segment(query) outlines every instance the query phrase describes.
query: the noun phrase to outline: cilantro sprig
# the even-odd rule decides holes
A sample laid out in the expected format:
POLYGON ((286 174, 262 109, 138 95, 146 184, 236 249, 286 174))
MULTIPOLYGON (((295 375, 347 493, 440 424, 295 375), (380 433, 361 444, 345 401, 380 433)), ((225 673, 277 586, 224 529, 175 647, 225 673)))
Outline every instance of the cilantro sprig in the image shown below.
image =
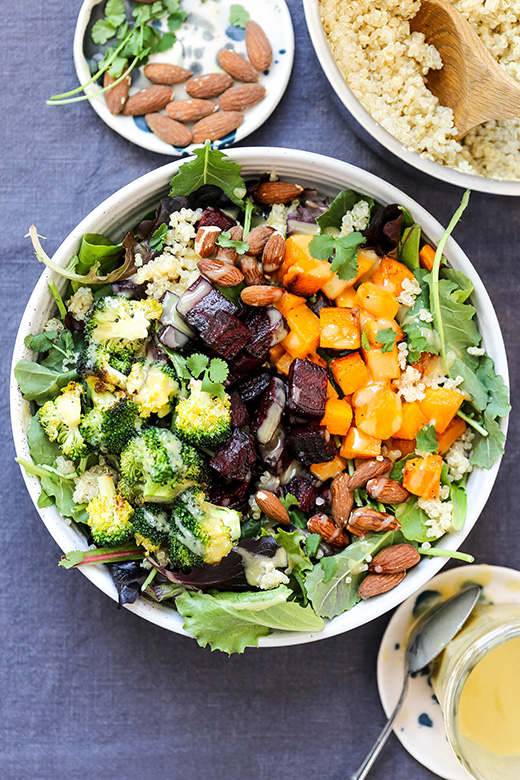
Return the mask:
POLYGON ((243 255, 248 251, 249 247, 249 243, 244 241, 231 239, 231 234, 227 231, 225 231, 220 233, 216 243, 220 246, 224 248, 234 248, 238 255, 243 255))
POLYGON ((226 362, 220 358, 212 358, 211 360, 205 355, 201 353, 195 353, 186 359, 186 366, 188 370, 195 379, 199 379, 202 375, 202 384, 201 389, 224 400, 225 398, 225 391, 223 384, 227 377, 229 372, 229 368, 226 362))
POLYGON ((439 445, 436 436, 435 426, 431 424, 430 425, 426 425, 417 433, 416 440, 416 450, 423 452, 437 452, 439 445))
POLYGON ((230 7, 230 24, 236 27, 245 28, 247 22, 250 18, 250 15, 246 9, 242 5, 238 4, 232 4, 230 7))
POLYGON ((384 353, 392 351, 394 347, 396 341, 397 335, 391 326, 377 331, 377 341, 381 346, 381 352, 384 353))
POLYGON ((346 281, 350 281, 356 277, 358 268, 357 256, 359 247, 365 243, 366 239, 360 232, 353 232, 345 237, 335 237, 329 234, 320 235, 313 238, 309 245, 309 249, 313 257, 319 260, 328 260, 332 258, 332 270, 336 272, 339 278, 346 281))

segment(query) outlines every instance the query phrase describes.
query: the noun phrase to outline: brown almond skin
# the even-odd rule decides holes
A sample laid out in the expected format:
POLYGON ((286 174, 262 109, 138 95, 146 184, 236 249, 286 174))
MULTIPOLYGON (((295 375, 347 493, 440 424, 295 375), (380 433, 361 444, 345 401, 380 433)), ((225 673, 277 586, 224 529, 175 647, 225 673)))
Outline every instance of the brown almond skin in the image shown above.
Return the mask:
POLYGON ((249 20, 246 24, 245 40, 247 53, 250 61, 257 71, 264 71, 270 66, 272 59, 272 48, 262 28, 256 22, 249 20))
POLYGON ((193 75, 192 71, 178 66, 165 63, 150 63, 145 66, 143 71, 146 78, 156 84, 167 85, 172 85, 184 82, 193 75))
MULTIPOLYGON (((111 114, 116 115, 122 112, 128 98, 131 82, 131 76, 129 73, 120 83, 105 92, 105 98, 107 106, 111 114)), ((104 75, 104 87, 106 87, 118 80, 113 78, 106 71, 104 75)))
POLYGON ((264 182, 255 187, 254 192, 255 199, 260 203, 267 205, 282 204, 286 203, 298 197, 304 191, 301 186, 289 182, 277 181, 271 182, 264 182))
POLYGON ((275 232, 268 238, 262 254, 262 269, 265 274, 270 275, 279 269, 285 258, 286 245, 284 237, 279 232, 275 232))
POLYGON ((205 117, 194 125, 192 130, 194 143, 202 143, 206 140, 217 140, 227 135, 238 128, 242 123, 244 118, 243 115, 237 112, 216 112, 218 113, 205 117))
POLYGON ((350 532, 358 536, 362 536, 367 533, 372 532, 398 530, 401 526, 398 520, 391 514, 379 512, 368 507, 360 507, 356 509, 351 513, 347 527, 350 532))
POLYGON ((378 574, 392 574, 407 570, 418 563, 421 558, 420 554, 412 544, 406 543, 402 543, 385 548, 375 555, 369 566, 369 571, 378 574))
POLYGON ((401 583, 407 573, 403 571, 392 574, 377 574, 369 573, 361 583, 358 589, 358 595, 364 600, 391 590, 401 583))
POLYGON ((197 264, 201 273, 213 282, 217 284, 221 287, 233 287, 239 284, 243 281, 243 273, 235 266, 215 258, 208 257, 200 260, 197 264))
POLYGON ((185 125, 159 113, 145 114, 145 122, 153 133, 166 143, 176 147, 185 147, 191 143, 192 137, 192 133, 185 125))
POLYGON ((241 292, 241 300, 246 305, 254 307, 260 307, 272 305, 281 299, 283 292, 281 288, 265 286, 265 285, 246 286, 241 292))
POLYGON ((337 526, 341 528, 345 528, 348 522, 354 503, 354 493, 348 488, 349 479, 349 475, 344 472, 335 477, 332 481, 330 488, 331 492, 331 509, 334 520, 337 526))
POLYGON ((290 519, 288 511, 283 505, 278 497, 272 492, 264 490, 259 490, 255 495, 255 500, 262 512, 274 521, 284 525, 290 525, 290 519))
MULTIPOLYGON (((236 265, 238 260, 239 255, 234 247, 224 247, 217 244, 215 254, 215 258, 219 259, 231 264, 236 265)), ((241 225, 235 225, 229 231, 230 239, 234 241, 241 241, 243 230, 241 225)))
POLYGON ((349 489, 354 490, 365 486, 370 479, 385 475, 392 469, 393 463, 388 459, 386 458, 381 461, 374 459, 366 460, 358 466, 350 478, 349 485, 349 489))
POLYGON ((239 263, 240 267, 244 275, 244 281, 247 286, 256 285, 266 285, 267 281, 262 273, 260 262, 255 258, 249 255, 244 255, 240 258, 239 263))
POLYGON ((193 98, 188 99, 173 101, 166 105, 166 112, 169 117, 180 122, 195 122, 213 113, 218 110, 218 106, 215 102, 208 100, 193 98))
POLYGON ((409 491, 404 488, 402 484, 388 477, 383 476, 370 479, 366 485, 366 489, 371 498, 385 504, 398 504, 407 501, 410 497, 409 491))
POLYGON ((253 83, 259 81, 259 73, 244 57, 237 52, 225 48, 220 50, 218 57, 219 66, 235 79, 242 82, 253 83))
POLYGON ((211 73, 190 78, 186 83, 186 91, 191 97, 204 99, 218 96, 223 92, 232 86, 233 80, 227 73, 211 73))
POLYGON ((219 103, 222 110, 227 111, 242 111, 252 107, 261 101, 265 96, 266 92, 265 87, 259 84, 254 84, 242 84, 232 87, 224 92, 219 99, 219 103))
POLYGON ((125 115, 133 116, 150 114, 159 111, 164 108, 171 99, 172 94, 172 90, 169 86, 153 85, 138 92, 128 98, 122 112, 125 115))
POLYGON ((244 239, 249 245, 248 254, 254 256, 261 255, 268 240, 274 232, 274 228, 266 225, 259 225, 251 230, 244 239))
POLYGON ((307 528, 310 533, 318 533, 326 543, 334 547, 341 548, 347 547, 350 543, 350 539, 344 530, 337 527, 327 515, 319 513, 315 515, 308 520, 307 524, 307 528))
POLYGON ((201 258, 205 258, 211 256, 215 249, 217 239, 221 232, 221 229, 217 226, 203 226, 198 229, 195 239, 194 246, 195 251, 199 254, 201 258))

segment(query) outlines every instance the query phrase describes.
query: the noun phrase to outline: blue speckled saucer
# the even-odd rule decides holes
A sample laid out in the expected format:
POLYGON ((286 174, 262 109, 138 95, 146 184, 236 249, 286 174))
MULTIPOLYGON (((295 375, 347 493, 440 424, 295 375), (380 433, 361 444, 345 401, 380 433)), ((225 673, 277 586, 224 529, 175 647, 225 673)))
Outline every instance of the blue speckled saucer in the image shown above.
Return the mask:
MULTIPOLYGON (((229 24, 230 7, 234 0, 182 0, 181 7, 187 14, 187 19, 177 34, 177 41, 170 51, 151 56, 150 62, 166 62, 188 68, 196 75, 215 71, 222 72, 216 60, 220 49, 226 47, 245 55, 245 31, 229 24)), ((241 140, 261 126, 276 108, 286 89, 292 69, 294 54, 294 36, 291 18, 285 0, 241 0, 241 4, 250 13, 250 17, 261 25, 269 39, 273 50, 272 66, 261 76, 260 83, 266 87, 266 96, 261 102, 244 112, 244 121, 237 130, 212 144, 214 148, 224 147, 241 140)), ((149 130, 143 117, 114 116, 109 112, 103 95, 96 96, 99 87, 94 83, 85 90, 95 111, 107 125, 131 142, 155 152, 175 157, 191 155, 196 145, 180 148, 167 144, 149 130)), ((74 40, 74 60, 79 81, 85 84, 90 78, 93 55, 96 50, 87 33, 95 20, 100 17, 106 0, 84 0, 78 17, 74 40)), ((137 68, 132 74, 131 94, 151 84, 137 68)), ((188 97, 182 84, 174 86, 174 100, 188 97)))
MULTIPOLYGON (((438 601, 448 598, 466 586, 477 583, 483 586, 482 598, 489 603, 520 603, 520 572, 507 568, 483 565, 468 565, 440 573, 396 610, 385 632, 378 655, 377 674, 378 685, 381 701, 387 717, 391 714, 400 695, 403 679, 405 649, 413 622, 438 601)), ((394 732, 409 753, 432 772, 447 780, 467 780, 472 777, 460 766, 447 740, 440 706, 432 690, 429 671, 425 670, 411 679, 407 698, 394 727, 394 732)))

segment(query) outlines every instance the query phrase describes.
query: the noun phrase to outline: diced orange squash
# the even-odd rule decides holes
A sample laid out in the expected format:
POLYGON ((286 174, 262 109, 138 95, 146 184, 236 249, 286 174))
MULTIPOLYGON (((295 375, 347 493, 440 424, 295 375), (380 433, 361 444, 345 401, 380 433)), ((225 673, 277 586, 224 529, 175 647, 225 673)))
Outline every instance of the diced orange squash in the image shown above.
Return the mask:
POLYGON ((281 356, 285 353, 285 350, 281 344, 278 344, 270 349, 269 354, 270 362, 274 365, 281 356))
POLYGON ((339 398, 339 395, 332 383, 329 381, 327 381, 327 385, 326 396, 327 399, 335 399, 339 398))
POLYGON ((441 387, 437 388, 427 388, 425 390, 425 398, 419 402, 422 411, 429 423, 434 425, 437 433, 442 434, 446 429, 457 413, 464 400, 464 396, 456 390, 441 387))
POLYGON ((386 390, 390 389, 390 383, 385 381, 379 382, 368 381, 365 385, 353 393, 351 402, 354 407, 358 407, 365 406, 371 403, 386 390))
POLYGON ((327 368, 327 361, 323 359, 320 355, 315 352, 314 352, 307 354, 305 357, 310 361, 325 368, 327 368))
POLYGON ((402 457, 415 452, 416 444, 415 438, 410 440, 393 437, 390 439, 385 441, 384 444, 387 446, 388 450, 396 450, 400 451, 402 457))
POLYGON ((372 250, 359 250, 357 257, 357 272, 355 278, 348 281, 348 285, 351 287, 356 284, 359 280, 370 272, 371 272, 378 260, 377 254, 372 250))
POLYGON ((395 344, 391 351, 384 352, 380 349, 372 348, 368 350, 363 349, 362 354, 368 368, 371 376, 374 381, 384 381, 399 378, 400 372, 397 347, 395 344))
POLYGON ((349 349, 353 350, 359 348, 361 344, 360 337, 359 314, 356 309, 350 309, 334 307, 323 307, 319 313, 321 329, 320 338, 320 347, 325 348, 342 350, 349 349))
POLYGON ((438 446, 438 451, 440 455, 444 455, 456 440, 463 435, 467 427, 465 422, 460 417, 455 416, 443 433, 437 435, 438 446))
POLYGON ((310 466, 310 472, 318 479, 322 481, 333 478, 344 471, 346 467, 346 463, 345 459, 337 455, 332 461, 321 463, 317 463, 310 466))
POLYGON ((390 438, 398 431, 402 424, 401 400, 392 390, 388 389, 376 396, 374 400, 364 406, 357 407, 355 410, 355 426, 365 433, 379 439, 386 439, 390 438))
POLYGON ((287 376, 289 373, 289 369, 291 364, 295 358, 288 352, 284 351, 284 353, 275 363, 277 371, 283 375, 287 376))
POLYGON ((370 281, 391 293, 395 296, 399 296, 402 291, 402 284, 404 279, 415 280, 414 274, 402 263, 389 256, 384 256, 370 278, 370 281))
POLYGON ((294 356, 292 357, 304 358, 308 353, 315 352, 319 344, 320 328, 320 319, 305 305, 301 305, 289 311, 286 316, 286 320, 291 332, 282 342, 283 347, 294 356))
POLYGON ((331 277, 321 288, 325 295, 331 300, 337 299, 345 290, 350 289, 350 282, 340 279, 337 273, 333 272, 331 277))
POLYGON ((311 257, 311 254, 308 247, 310 242, 314 236, 306 234, 296 234, 289 237, 286 241, 284 262, 282 268, 284 273, 295 263, 311 257))
POLYGON ((348 287, 345 291, 340 294, 335 300, 336 306, 344 308, 353 308, 355 305, 356 294, 356 290, 352 287, 348 287))
POLYGON ((273 305, 277 308, 284 317, 286 317, 287 313, 298 306, 305 304, 306 300, 305 298, 300 296, 294 295, 292 293, 284 292, 281 298, 278 302, 273 305))
POLYGON ((376 457, 381 454, 381 439, 375 438, 367 434, 355 427, 351 427, 343 440, 342 446, 340 450, 340 456, 347 459, 360 458, 371 458, 376 457))
POLYGON ((368 382, 370 378, 368 370, 359 352, 354 352, 346 356, 332 360, 330 366, 333 376, 335 380, 345 395, 350 395, 368 382))
POLYGON ((294 294, 309 297, 315 294, 332 276, 331 265, 328 261, 317 260, 311 257, 307 257, 292 264, 283 277, 283 285, 286 290, 294 294))
POLYGON ((357 288, 356 301, 358 306, 379 318, 388 319, 394 319, 399 309, 399 303, 394 295, 383 288, 369 281, 363 283, 357 288))
POLYGON ((330 399, 326 401, 325 414, 320 423, 322 426, 326 427, 330 434, 343 436, 347 434, 351 425, 353 414, 351 405, 343 399, 330 399))
POLYGON ((396 438, 408 440, 414 440, 420 430, 427 424, 427 420, 418 402, 406 402, 402 403, 402 408, 403 422, 399 430, 395 434, 396 438))
POLYGON ((419 258, 420 266, 425 269, 431 271, 433 267, 436 251, 431 245, 425 244, 421 249, 419 253, 419 258))
POLYGON ((405 465, 403 476, 403 486, 411 493, 418 496, 429 499, 437 499, 439 496, 441 475, 443 460, 439 455, 430 454, 430 455, 409 460, 405 465))
POLYGON ((396 343, 403 339, 403 332, 395 319, 388 320, 380 318, 376 318, 371 315, 360 312, 360 320, 362 329, 366 331, 370 345, 379 348, 383 345, 377 340, 377 334, 381 331, 391 328, 396 334, 396 343))

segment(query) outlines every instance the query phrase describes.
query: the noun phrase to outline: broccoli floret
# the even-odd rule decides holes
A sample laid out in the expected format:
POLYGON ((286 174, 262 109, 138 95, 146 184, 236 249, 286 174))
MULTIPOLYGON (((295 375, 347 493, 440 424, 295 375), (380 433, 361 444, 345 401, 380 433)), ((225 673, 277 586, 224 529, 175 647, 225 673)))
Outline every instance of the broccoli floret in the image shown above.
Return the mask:
POLYGON ((91 343, 79 353, 76 365, 76 370, 80 377, 88 377, 93 375, 103 381, 116 386, 124 388, 135 356, 135 344, 128 347, 110 350, 104 345, 91 343))
POLYGON ((134 510, 128 502, 121 495, 117 494, 112 477, 108 474, 98 477, 99 494, 89 502, 86 509, 88 517, 88 521, 94 541, 99 547, 114 547, 125 543, 132 538, 134 531, 131 520, 134 510))
POLYGON ((220 398, 202 390, 202 380, 191 380, 190 385, 190 395, 186 398, 179 398, 173 415, 172 430, 176 433, 186 442, 195 446, 204 447, 214 447, 226 440, 231 435, 231 417, 230 398, 226 395, 224 401, 220 398))
POLYGON ((190 488, 178 496, 173 505, 170 521, 169 544, 169 556, 172 567, 184 569, 209 564, 216 564, 229 553, 234 543, 240 536, 241 530, 240 525, 241 515, 238 511, 214 505, 207 501, 203 492, 196 488, 190 488))
POLYGON ((135 507, 134 511, 133 522, 136 543, 144 547, 148 553, 157 551, 162 543, 167 541, 168 537, 169 523, 168 513, 160 505, 151 503, 147 503, 135 507))
POLYGON ((134 363, 127 380, 126 389, 139 408, 140 416, 146 419, 153 412, 161 418, 170 413, 172 409, 172 404, 179 391, 179 386, 173 368, 164 362, 156 362, 140 360, 134 363))
POLYGON ((74 459, 87 455, 87 446, 79 428, 81 417, 81 402, 84 391, 82 385, 76 382, 70 382, 61 392, 58 397, 48 401, 41 407, 38 413, 40 424, 46 434, 51 441, 56 441, 64 455, 74 459))
POLYGON ((105 296, 97 300, 86 315, 84 333, 85 337, 90 343, 103 344, 111 350, 127 347, 130 343, 135 342, 139 344, 147 338, 151 320, 159 319, 163 310, 161 305, 156 299, 148 299, 141 301, 130 300, 124 297, 112 296, 105 296))
POLYGON ((99 379, 91 376, 86 380, 94 407, 81 419, 80 430, 89 447, 94 450, 99 449, 103 451, 116 454, 120 452, 141 427, 141 421, 138 407, 121 391, 112 392, 114 389, 112 385, 107 385, 99 379))

